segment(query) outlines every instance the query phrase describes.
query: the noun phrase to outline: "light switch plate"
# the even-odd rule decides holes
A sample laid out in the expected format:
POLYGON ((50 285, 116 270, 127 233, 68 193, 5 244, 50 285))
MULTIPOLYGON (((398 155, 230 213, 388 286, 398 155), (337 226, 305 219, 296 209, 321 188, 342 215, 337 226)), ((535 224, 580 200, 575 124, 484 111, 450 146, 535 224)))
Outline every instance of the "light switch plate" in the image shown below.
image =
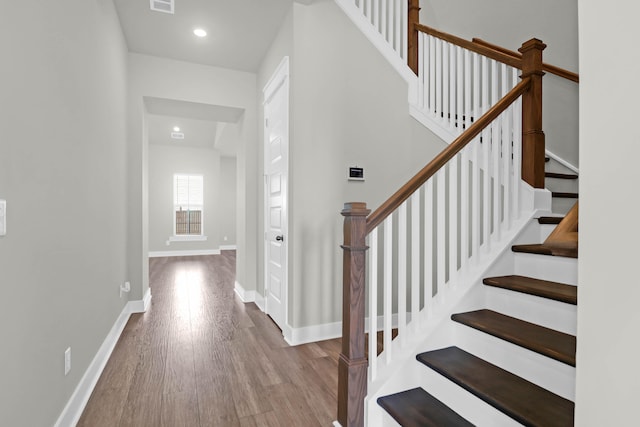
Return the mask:
POLYGON ((0 236, 2 236, 6 235, 6 201, 4 200, 0 200, 0 236))

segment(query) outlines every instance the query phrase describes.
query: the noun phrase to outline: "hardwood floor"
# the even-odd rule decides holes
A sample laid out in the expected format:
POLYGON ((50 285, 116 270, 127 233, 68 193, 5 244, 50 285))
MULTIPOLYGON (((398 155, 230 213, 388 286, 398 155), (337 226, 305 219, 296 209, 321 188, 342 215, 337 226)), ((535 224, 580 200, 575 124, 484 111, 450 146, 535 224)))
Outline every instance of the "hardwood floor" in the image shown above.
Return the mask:
POLYGON ((253 304, 243 304, 234 293, 235 251, 223 251, 222 255, 172 258, 153 258, 150 262, 150 282, 153 298, 148 313, 132 315, 85 409, 78 426, 98 427, 103 426, 328 426, 336 419, 337 364, 340 348, 340 339, 291 347, 287 345, 275 324, 253 304))

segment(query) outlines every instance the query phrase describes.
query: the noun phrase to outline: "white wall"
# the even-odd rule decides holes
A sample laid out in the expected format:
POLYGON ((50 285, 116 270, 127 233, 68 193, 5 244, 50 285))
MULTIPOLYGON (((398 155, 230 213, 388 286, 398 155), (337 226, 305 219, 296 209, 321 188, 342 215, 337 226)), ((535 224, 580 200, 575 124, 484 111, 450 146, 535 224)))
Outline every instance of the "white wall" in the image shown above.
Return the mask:
MULTIPOLYGON (((548 45, 542 55, 546 62, 578 73, 578 37, 577 0, 541 0, 537 1, 491 0, 422 0, 420 18, 422 23, 469 40, 475 37, 516 51, 522 43, 534 37, 540 39, 548 45)), ((579 167, 578 144, 578 84, 547 73, 544 79, 543 100, 544 104, 543 119, 547 149, 574 165, 579 167)))
POLYGON ((640 318, 640 288, 637 275, 639 224, 637 217, 638 207, 636 186, 640 179, 640 170, 637 165, 640 154, 640 133, 637 126, 640 109, 633 82, 634 76, 640 75, 640 61, 636 53, 640 30, 637 24, 640 8, 636 2, 617 2, 615 6, 596 0, 579 0, 580 31, 580 60, 581 78, 580 91, 581 175, 580 206, 579 281, 576 426, 629 426, 638 424, 638 397, 640 393, 640 370, 638 366, 640 318))
POLYGON ((443 148, 443 143, 409 117, 406 83, 355 27, 332 0, 319 0, 308 6, 294 3, 291 21, 286 22, 272 52, 265 58, 258 82, 266 82, 284 54, 291 56, 291 106, 289 236, 289 325, 295 328, 341 321, 342 259, 342 219, 340 212, 345 202, 364 201, 374 209, 396 190, 443 148), (347 167, 357 164, 365 168, 366 182, 348 182, 346 178, 347 167))
POLYGON ((256 274, 256 201, 257 195, 256 144, 256 78, 255 74, 137 54, 129 54, 129 170, 130 174, 129 193, 129 275, 132 285, 131 298, 139 298, 148 289, 148 265, 147 261, 148 247, 148 184, 146 180, 148 173, 148 145, 145 133, 143 96, 232 107, 244 109, 244 113, 237 124, 239 144, 237 159, 237 227, 236 234, 237 256, 237 280, 248 290, 255 290, 256 274))
POLYGON ((0 239, 0 335, 2 342, 0 373, 0 426, 52 426, 126 303, 119 296, 118 286, 126 279, 126 48, 112 2, 108 0, 70 0, 63 2, 22 1, 3 3, 0 18, 0 49, 4 58, 0 73, 0 126, 4 135, 0 139, 0 198, 8 202, 8 234, 0 239), (63 374, 63 353, 69 345, 72 349, 72 367, 68 377, 63 374))
POLYGON ((149 152, 149 252, 160 252, 193 251, 205 251, 210 252, 219 250, 221 245, 235 245, 235 227, 236 181, 235 158, 222 158, 218 152, 211 148, 197 148, 150 144, 149 152), (174 232, 173 202, 174 196, 173 180, 176 173, 180 174, 203 175, 204 196, 203 223, 203 234, 207 237, 207 241, 176 242, 166 243, 174 232), (227 241, 222 240, 226 235, 227 241))

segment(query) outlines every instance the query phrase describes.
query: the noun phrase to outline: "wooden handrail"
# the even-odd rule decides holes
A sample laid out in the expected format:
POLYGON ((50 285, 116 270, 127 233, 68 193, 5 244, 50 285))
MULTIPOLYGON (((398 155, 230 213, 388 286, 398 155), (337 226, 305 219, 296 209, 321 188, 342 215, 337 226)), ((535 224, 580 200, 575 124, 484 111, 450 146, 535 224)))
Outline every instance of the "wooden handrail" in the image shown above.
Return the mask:
MULTIPOLYGON (((543 70, 547 72, 569 80, 574 82, 579 83, 579 74, 570 71, 547 63, 543 63, 543 70)), ((497 51, 504 54, 509 55, 515 58, 521 59, 522 55, 518 52, 513 51, 491 43, 486 41, 479 38, 473 38, 472 42, 477 44, 497 51)))
POLYGON ((366 228, 367 235, 387 218, 393 212, 451 159, 457 154, 519 97, 528 89, 532 79, 528 75, 500 100, 476 121, 401 188, 377 209, 373 213, 367 217, 366 228))
POLYGON ((421 24, 415 24, 415 28, 419 31, 433 36, 454 44, 461 47, 488 57, 516 68, 522 69, 522 59, 513 56, 482 45, 435 29, 421 24))

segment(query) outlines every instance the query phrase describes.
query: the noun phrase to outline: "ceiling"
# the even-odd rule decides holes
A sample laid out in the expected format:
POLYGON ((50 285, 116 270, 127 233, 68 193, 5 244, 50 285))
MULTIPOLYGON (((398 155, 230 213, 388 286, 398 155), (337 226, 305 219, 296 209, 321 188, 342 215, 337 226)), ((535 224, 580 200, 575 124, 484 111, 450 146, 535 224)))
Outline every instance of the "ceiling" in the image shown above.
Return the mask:
MULTIPOLYGON (((184 0, 175 0, 175 14, 151 11, 149 0, 114 0, 115 5, 128 48, 132 52, 249 72, 256 72, 294 0, 184 0), (192 32, 197 27, 205 29, 208 34, 206 38, 198 38, 192 32)), ((151 144, 175 145, 216 149, 224 156, 236 156, 236 147, 232 144, 233 138, 220 138, 226 129, 228 134, 232 134, 231 126, 235 126, 244 111, 236 108, 154 98, 145 98, 149 140, 151 144), (184 140, 171 139, 171 133, 174 126, 180 127, 185 136, 184 140)), ((314 0, 295 0, 309 5, 314 0)))
MULTIPOLYGON (((293 0, 175 0, 175 14, 151 11, 149 0, 114 0, 129 51, 138 53, 251 72, 256 72, 262 59, 273 40, 293 0), (192 32, 197 26, 209 32, 207 37, 199 39, 192 32)), ((309 0, 301 2, 309 4, 309 0)))
POLYGON ((221 155, 235 157, 237 142, 233 137, 234 133, 230 133, 231 137, 221 137, 225 131, 229 131, 228 126, 236 126, 245 110, 239 108, 213 105, 151 97, 145 97, 144 101, 147 113, 146 118, 149 142, 151 144, 216 149, 221 155), (184 139, 173 139, 171 134, 176 126, 180 128, 179 132, 184 135, 184 139))

